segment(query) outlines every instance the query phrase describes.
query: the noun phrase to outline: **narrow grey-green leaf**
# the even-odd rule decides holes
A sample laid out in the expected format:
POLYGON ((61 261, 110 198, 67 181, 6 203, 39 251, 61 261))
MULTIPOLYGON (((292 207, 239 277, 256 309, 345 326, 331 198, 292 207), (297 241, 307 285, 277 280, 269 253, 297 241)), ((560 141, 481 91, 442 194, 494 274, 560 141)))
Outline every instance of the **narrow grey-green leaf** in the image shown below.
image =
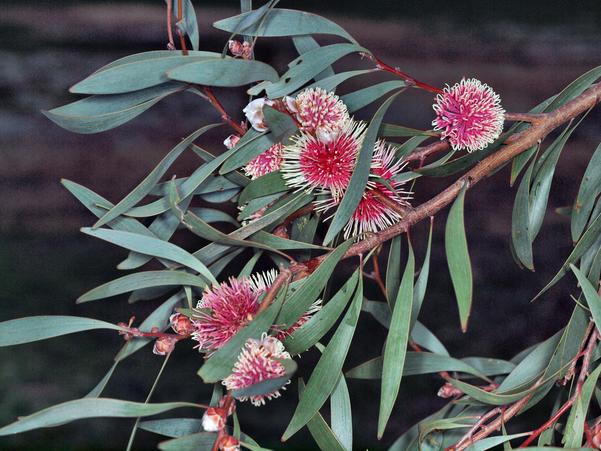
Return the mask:
POLYGON ((299 354, 307 350, 318 342, 330 329, 338 319, 354 292, 359 275, 357 270, 336 294, 323 306, 321 310, 314 314, 311 318, 284 340, 284 344, 288 352, 292 355, 299 354))
POLYGON ((353 300, 342 321, 324 351, 312 374, 305 391, 301 397, 291 420, 282 437, 283 442, 288 439, 310 421, 319 411, 336 386, 341 374, 342 367, 346 358, 359 316, 363 297, 363 290, 362 279, 360 278, 353 300))
POLYGON ((213 446, 218 436, 216 432, 199 432, 194 434, 179 437, 159 443, 158 449, 164 451, 209 451, 213 446))
POLYGON ((202 430, 202 420, 195 418, 166 418, 168 419, 151 420, 140 422, 138 426, 140 429, 173 438, 180 437, 196 433, 202 430))
MULTIPOLYGON (((295 47, 300 56, 312 50, 316 49, 320 47, 319 43, 310 35, 301 35, 299 36, 294 36, 292 39, 295 47)), ((321 72, 315 75, 314 80, 318 81, 325 78, 330 77, 335 75, 334 71, 330 65, 321 72)))
POLYGON ((485 451, 504 443, 514 439, 527 436, 530 433, 516 433, 518 434, 506 435, 485 438, 474 443, 467 447, 465 451, 485 451))
POLYGON ((571 217, 571 229, 572 239, 575 243, 579 239, 593 210, 595 198, 601 193, 601 143, 595 151, 589 162, 584 175, 582 179, 577 197, 575 201, 571 217))
POLYGON ((400 80, 392 80, 390 81, 382 82, 347 94, 341 97, 341 99, 348 109, 349 113, 352 113, 363 108, 392 91, 406 87, 406 83, 400 80))
POLYGON ((289 188, 282 177, 281 172, 276 171, 267 174, 252 181, 243 189, 238 198, 239 205, 242 205, 255 198, 287 191, 289 188))
POLYGON ((134 92, 123 94, 91 96, 48 111, 42 111, 43 114, 56 124, 65 129, 75 133, 90 134, 102 132, 119 126, 133 119, 166 97, 177 92, 185 90, 185 86, 179 83, 174 82, 134 92))
POLYGON ((584 382, 579 396, 577 396, 576 401, 572 406, 570 413, 565 425, 564 436, 562 441, 566 447, 578 447, 582 446, 583 437, 586 418, 593 392, 595 390, 597 381, 601 372, 601 366, 599 366, 591 372, 584 382))
POLYGON ((337 73, 327 77, 318 80, 311 84, 306 87, 306 89, 319 88, 326 90, 324 91, 334 92, 339 85, 344 82, 352 78, 369 73, 373 71, 373 69, 368 69, 364 70, 356 70, 337 73))
POLYGON ((0 322, 0 347, 16 345, 55 337, 88 330, 101 329, 123 330, 122 327, 103 321, 89 318, 70 316, 32 316, 0 322))
POLYGON ((471 264, 467 244, 464 221, 464 206, 465 192, 468 186, 464 185, 455 201, 450 209, 445 230, 445 249, 449 268, 458 306, 462 331, 466 332, 472 303, 472 277, 471 264))
POLYGON ((431 251, 434 221, 431 219, 426 252, 420 272, 414 287, 413 300, 413 305, 411 315, 411 330, 413 330, 420 312, 425 296, 428 283, 431 251))
POLYGON ((410 333, 410 323, 413 300, 413 283, 415 268, 415 261, 412 246, 409 242, 407 261, 392 314, 390 327, 383 356, 383 362, 381 392, 377 435, 379 439, 382 437, 397 398, 404 368, 405 360, 410 333))
POLYGON ((172 149, 159 163, 144 179, 141 183, 134 188, 126 197, 111 209, 95 223, 94 227, 96 228, 101 226, 123 214, 145 197, 167 171, 171 165, 192 142, 204 133, 221 124, 212 124, 201 128, 190 135, 172 149))
POLYGON ((85 398, 99 398, 113 374, 119 362, 115 361, 111 366, 105 375, 92 390, 85 395, 85 398))
POLYGON ((298 130, 296 123, 289 114, 281 112, 269 106, 264 106, 263 109, 264 119, 272 135, 271 139, 278 142, 286 142, 290 136, 298 130))
POLYGON ((80 94, 119 94, 143 89, 156 86, 170 81, 166 74, 170 69, 193 62, 218 57, 217 53, 192 51, 186 56, 169 56, 139 60, 117 65, 95 72, 70 88, 70 92, 80 94))
POLYGON ((160 287, 169 285, 180 286, 193 286, 203 288, 207 285, 205 279, 182 271, 167 271, 146 271, 127 275, 101 285, 89 291, 82 295, 77 299, 77 303, 81 303, 106 298, 133 291, 141 288, 160 287))
POLYGON ((373 152, 379 129, 385 114, 399 93, 390 96, 380 107, 374 115, 365 133, 362 145, 358 155, 356 165, 343 198, 338 207, 324 239, 324 244, 331 243, 338 233, 343 229, 350 219, 362 198, 369 176, 373 152))
POLYGON ((236 87, 250 84, 256 81, 267 80, 274 81, 279 79, 278 73, 268 64, 255 60, 213 58, 181 65, 167 72, 167 76, 171 79, 189 83, 199 84, 208 86, 229 87, 236 87))
POLYGON ((219 284, 207 267, 195 257, 183 249, 171 243, 156 238, 123 231, 104 229, 100 229, 82 228, 81 231, 86 234, 103 240, 119 246, 129 250, 170 260, 188 267, 196 271, 209 282, 214 285, 219 284))
POLYGON ((530 183, 534 165, 534 160, 528 168, 521 181, 517 191, 513 207, 512 218, 512 241, 516 256, 523 265, 530 270, 534 270, 532 247, 532 241, 530 237, 529 221, 530 215, 530 183))
POLYGON ((401 246, 402 240, 401 236, 396 236, 391 241, 389 250, 385 284, 386 288, 387 302, 391 309, 393 308, 399 288, 401 276, 401 246))
POLYGON ((259 21, 254 21, 243 29, 239 29, 241 23, 254 12, 245 13, 215 22, 213 26, 218 29, 233 33, 238 33, 243 32, 247 35, 253 36, 274 37, 316 34, 331 34, 340 36, 352 42, 356 42, 343 28, 331 21, 315 14, 302 11, 287 9, 272 9, 263 22, 259 21))
POLYGON ((353 439, 352 412, 348 388, 343 374, 341 374, 332 394, 330 399, 331 425, 332 430, 340 442, 347 451, 352 451, 353 447, 353 439))
POLYGON ((0 436, 10 435, 40 428, 57 426, 77 420, 89 418, 112 417, 143 417, 157 414, 179 408, 202 408, 199 404, 184 402, 176 402, 149 404, 105 398, 84 398, 59 404, 42 410, 28 416, 21 417, 15 422, 0 428, 0 436))
MULTIPOLYGON (((182 7, 182 21, 176 23, 176 26, 181 30, 183 34, 187 35, 191 43, 194 50, 199 50, 199 32, 196 14, 191 0, 184 0, 182 7)), ((178 2, 174 2, 174 16, 179 18, 179 13, 178 2)))
POLYGON ((594 287, 586 277, 578 268, 571 264, 570 267, 574 273, 580 285, 587 302, 587 304, 591 312, 593 319, 598 330, 601 331, 601 298, 594 287))

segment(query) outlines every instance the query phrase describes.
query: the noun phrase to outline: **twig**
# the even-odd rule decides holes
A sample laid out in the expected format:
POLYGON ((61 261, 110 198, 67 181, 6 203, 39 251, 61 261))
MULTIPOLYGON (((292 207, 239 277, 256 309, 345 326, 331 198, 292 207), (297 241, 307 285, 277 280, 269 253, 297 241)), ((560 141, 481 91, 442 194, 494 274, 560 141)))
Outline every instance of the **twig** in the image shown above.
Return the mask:
POLYGON ((513 122, 522 122, 537 123, 542 120, 544 116, 543 114, 521 113, 505 113, 505 120, 513 122))
POLYGON ((206 96, 208 100, 211 104, 220 114, 222 119, 235 130, 238 134, 243 135, 247 130, 245 126, 234 121, 231 117, 226 111, 221 103, 217 98, 210 87, 202 86, 201 89, 206 96))
POLYGON ((168 45, 167 47, 171 50, 175 50, 175 46, 173 34, 172 29, 172 1, 170 0, 168 1, 167 2, 167 27, 168 41, 168 45))
POLYGON ((379 264, 378 257, 375 253, 372 257, 373 267, 374 267, 373 274, 373 278, 379 287, 383 294, 386 301, 388 301, 388 297, 385 284, 384 283, 382 279, 379 264))
MULTIPOLYGON (((177 27, 177 32, 180 39, 180 45, 182 50, 182 54, 184 55, 188 55, 188 52, 185 38, 179 27, 177 27)), ((178 23, 181 23, 183 18, 183 0, 178 0, 178 23)))
POLYGON ((418 147, 415 151, 411 153, 404 158, 404 161, 422 161, 431 155, 437 153, 442 152, 451 148, 447 140, 441 140, 422 147, 418 147))
POLYGON ((386 71, 395 75, 403 79, 408 85, 413 86, 425 90, 429 92, 438 93, 444 92, 440 89, 418 80, 406 73, 395 67, 390 66, 378 58, 371 54, 364 53, 361 55, 373 61, 378 69, 386 71))

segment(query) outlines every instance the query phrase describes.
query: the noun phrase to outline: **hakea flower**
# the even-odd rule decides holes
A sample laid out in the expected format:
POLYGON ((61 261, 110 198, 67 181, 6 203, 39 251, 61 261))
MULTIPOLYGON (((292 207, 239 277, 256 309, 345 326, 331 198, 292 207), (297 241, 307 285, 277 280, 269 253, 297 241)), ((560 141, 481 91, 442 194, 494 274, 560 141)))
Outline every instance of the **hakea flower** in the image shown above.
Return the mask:
POLYGON ((361 122, 348 121, 335 138, 331 142, 325 143, 313 134, 306 132, 301 132, 292 139, 292 143, 284 147, 284 162, 282 166, 282 174, 288 186, 311 192, 315 190, 330 192, 335 199, 339 199, 349 184, 356 163, 356 159, 364 138, 365 124, 361 122))
POLYGON ((270 106, 274 106, 274 101, 268 99, 263 97, 255 99, 248 104, 243 110, 248 120, 254 129, 260 132, 268 131, 268 128, 264 121, 263 109, 265 105, 270 106))
POLYGON ((281 168, 283 161, 283 157, 282 155, 284 146, 280 143, 276 143, 267 150, 249 162, 244 168, 245 174, 253 179, 253 180, 269 173, 277 171, 281 168))
POLYGON ((441 132, 441 139, 448 139, 453 149, 458 150, 464 148, 471 152, 475 150, 481 150, 498 138, 502 131, 505 117, 505 112, 500 103, 500 97, 487 85, 476 79, 464 79, 452 86, 447 86, 442 93, 437 95, 433 108, 436 113, 436 117, 432 123, 436 130, 441 132))
POLYGON ((333 93, 328 92, 320 88, 311 88, 303 91, 297 95, 295 99, 286 98, 285 101, 289 110, 294 113, 300 125, 301 130, 313 132, 321 142, 328 143, 334 140, 340 131, 350 119, 347 108, 341 100, 333 93))
MULTIPOLYGON (((231 374, 222 381, 223 385, 229 390, 239 390, 264 381, 286 376, 286 371, 284 365, 276 359, 290 359, 291 357, 289 353, 285 351, 284 346, 281 341, 274 337, 263 334, 260 340, 252 339, 247 340, 241 353, 240 354, 231 374)), ((251 396, 241 396, 236 399, 243 401, 249 400, 254 406, 260 406, 265 404, 265 400, 269 400, 280 396, 280 392, 278 388, 274 392, 251 396)))
MULTIPOLYGON (((202 298, 196 306, 199 310, 196 314, 193 322, 195 330, 191 337, 197 341, 199 350, 211 354, 226 344, 233 336, 255 318, 260 306, 260 298, 271 286, 277 275, 275 269, 265 273, 258 273, 249 277, 231 278, 226 282, 210 288, 206 288, 202 298)), ((289 335, 308 320, 321 306, 321 301, 313 306, 291 327, 284 330, 275 329, 282 338, 289 335)))

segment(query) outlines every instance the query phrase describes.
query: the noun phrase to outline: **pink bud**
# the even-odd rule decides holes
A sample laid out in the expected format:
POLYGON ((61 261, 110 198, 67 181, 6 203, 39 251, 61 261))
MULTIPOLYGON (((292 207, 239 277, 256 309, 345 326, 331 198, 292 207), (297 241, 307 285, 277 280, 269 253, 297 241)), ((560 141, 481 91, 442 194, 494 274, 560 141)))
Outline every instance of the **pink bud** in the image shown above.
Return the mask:
POLYGON ((219 450, 222 451, 240 451, 240 443, 235 437, 227 435, 229 436, 225 436, 220 440, 219 445, 219 450))
POLYGON ((452 397, 459 396, 463 395, 463 392, 449 383, 445 383, 439 390, 437 394, 439 397, 447 399, 452 397))
POLYGON ((165 355, 170 354, 173 350, 177 341, 174 337, 170 337, 166 336, 167 337, 160 337, 155 341, 153 349, 153 353, 157 355, 165 355))
POLYGON ((216 432, 222 430, 225 426, 226 421, 225 419, 224 410, 221 408, 209 407, 205 412, 202 418, 202 426, 205 431, 212 432, 216 432))
POLYGON ((234 40, 229 40, 228 42, 228 46, 230 53, 234 56, 242 56, 243 49, 243 45, 241 42, 234 40))
POLYGON ((236 146, 240 139, 240 137, 232 134, 227 137, 223 142, 223 143, 228 150, 231 149, 236 146))
POLYGON ((171 327, 177 334, 182 335, 191 335, 195 330, 191 320, 186 316, 180 313, 176 313, 170 316, 170 323, 171 327))

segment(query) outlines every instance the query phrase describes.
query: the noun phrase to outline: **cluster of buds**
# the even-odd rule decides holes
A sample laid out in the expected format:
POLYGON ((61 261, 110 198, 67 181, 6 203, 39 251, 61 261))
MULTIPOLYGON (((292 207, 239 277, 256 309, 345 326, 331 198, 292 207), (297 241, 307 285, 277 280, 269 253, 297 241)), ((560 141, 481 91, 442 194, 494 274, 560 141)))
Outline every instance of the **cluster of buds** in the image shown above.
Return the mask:
POLYGON ((233 414, 235 410, 235 403, 229 395, 224 398, 220 399, 218 405, 214 407, 209 407, 205 412, 202 418, 202 427, 206 432, 218 432, 217 446, 220 451, 240 451, 240 444, 239 440, 232 436, 227 434, 226 429, 227 418, 233 414))
POLYGON ((228 47, 230 52, 234 57, 238 57, 243 59, 247 59, 247 60, 252 58, 253 49, 252 44, 246 41, 241 42, 236 40, 228 40, 228 47))

